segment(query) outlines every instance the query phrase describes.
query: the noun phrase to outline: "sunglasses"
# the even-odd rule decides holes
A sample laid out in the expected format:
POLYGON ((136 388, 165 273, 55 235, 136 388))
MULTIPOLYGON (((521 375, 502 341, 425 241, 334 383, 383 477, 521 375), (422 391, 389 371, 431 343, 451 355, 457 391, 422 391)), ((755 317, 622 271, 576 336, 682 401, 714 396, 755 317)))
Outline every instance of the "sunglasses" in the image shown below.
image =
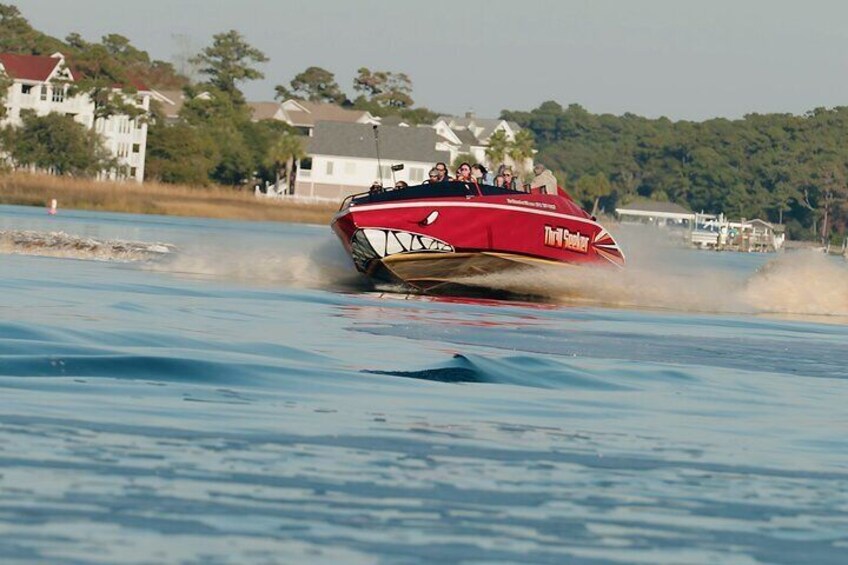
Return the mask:
POLYGON ((510 173, 504 173, 503 176, 506 177, 511 177, 514 176, 510 173))

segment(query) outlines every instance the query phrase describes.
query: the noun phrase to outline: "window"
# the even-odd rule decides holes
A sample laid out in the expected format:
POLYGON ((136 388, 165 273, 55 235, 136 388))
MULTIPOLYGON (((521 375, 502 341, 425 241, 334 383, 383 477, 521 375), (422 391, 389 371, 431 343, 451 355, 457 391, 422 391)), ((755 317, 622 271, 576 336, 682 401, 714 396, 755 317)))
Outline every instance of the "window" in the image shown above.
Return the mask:
POLYGON ((327 161, 326 166, 326 175, 328 176, 332 176, 333 174, 333 165, 334 165, 333 161, 327 161))
POLYGON ((424 169, 417 167, 411 167, 410 170, 410 181, 415 182, 422 182, 424 178, 424 169))
POLYGON ((349 161, 345 163, 345 174, 348 176, 354 175, 356 172, 356 163, 352 161, 349 161))
POLYGON ((138 143, 134 143, 132 146, 132 152, 135 153, 139 153, 140 151, 140 144, 138 143))
POLYGON ((52 101, 58 103, 64 102, 65 96, 64 88, 60 86, 53 88, 52 97, 52 101))
POLYGON ((23 84, 21 86, 21 93, 24 95, 30 95, 33 88, 33 85, 23 84))
POLYGON ((130 177, 135 177, 137 173, 137 168, 135 167, 131 167, 130 170, 130 177))
POLYGON ((40 96, 40 100, 45 101, 47 100, 48 92, 48 88, 45 84, 41 86, 40 96))

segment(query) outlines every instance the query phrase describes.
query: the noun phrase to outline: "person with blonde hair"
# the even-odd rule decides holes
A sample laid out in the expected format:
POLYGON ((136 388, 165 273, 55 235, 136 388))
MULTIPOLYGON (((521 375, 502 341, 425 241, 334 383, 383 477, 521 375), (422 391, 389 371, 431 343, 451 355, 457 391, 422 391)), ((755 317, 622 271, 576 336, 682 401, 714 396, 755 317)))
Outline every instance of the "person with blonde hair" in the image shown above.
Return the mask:
POLYGON ((514 176, 513 170, 509 167, 505 167, 501 175, 503 178, 503 187, 509 189, 516 190, 517 182, 514 176))

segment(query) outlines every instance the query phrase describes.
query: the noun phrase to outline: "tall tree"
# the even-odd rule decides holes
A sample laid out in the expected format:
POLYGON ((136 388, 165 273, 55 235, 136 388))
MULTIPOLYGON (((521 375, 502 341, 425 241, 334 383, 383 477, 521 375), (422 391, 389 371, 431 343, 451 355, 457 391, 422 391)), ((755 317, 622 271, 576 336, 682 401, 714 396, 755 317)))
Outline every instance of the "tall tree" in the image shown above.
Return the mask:
POLYGON ((525 174, 524 165, 527 160, 534 156, 534 141, 532 133, 526 129, 522 129, 516 133, 514 139, 509 145, 507 151, 508 155, 513 161, 518 169, 519 176, 525 174))
POLYGON ((485 153, 489 161, 490 166, 493 168, 503 163, 510 146, 510 142, 504 130, 499 129, 490 136, 485 153))
POLYGON ((285 180, 285 193, 292 194, 294 186, 294 163, 306 156, 300 137, 292 134, 283 134, 269 148, 266 158, 266 163, 274 169, 275 173, 275 191, 280 193, 280 184, 281 180, 285 180))
POLYGON ((251 125, 248 107, 233 98, 230 94, 207 85, 201 94, 200 87, 186 88, 187 99, 180 113, 180 118, 213 140, 216 147, 217 162, 210 172, 210 177, 213 181, 232 186, 240 186, 250 180, 257 167, 255 154, 245 136, 245 132, 251 125))
POLYGON ((612 187, 607 178, 603 173, 598 173, 594 175, 585 175, 580 178, 576 184, 576 191, 577 197, 585 203, 591 203, 591 216, 597 215, 600 202, 603 198, 609 196, 612 191, 612 187))
POLYGON ((259 50, 249 45, 239 32, 233 30, 227 32, 214 35, 212 45, 203 49, 191 62, 200 66, 200 72, 208 77, 210 85, 227 94, 238 104, 244 103, 243 95, 237 85, 245 81, 264 78, 264 74, 252 66, 256 64, 267 62, 268 58, 259 50))
POLYGON ((411 97, 412 91, 412 80, 404 73, 397 73, 385 71, 372 71, 367 68, 363 67, 357 70, 358 74, 354 80, 354 90, 361 93, 368 101, 373 102, 382 107, 399 108, 410 108, 415 103, 411 97))
POLYGON ((8 128, 5 132, 9 139, 7 149, 15 163, 21 166, 30 166, 50 171, 56 174, 93 175, 101 171, 113 168, 116 164, 104 146, 98 134, 75 121, 72 117, 56 113, 39 116, 30 111, 22 113, 22 125, 18 128, 8 128))
POLYGON ((5 52, 42 55, 60 51, 65 47, 60 40, 47 35, 34 29, 21 14, 17 7, 11 4, 0 4, 0 52, 5 52))
POLYGON ((145 177, 162 182, 197 185, 205 185, 210 183, 210 177, 220 159, 220 152, 211 132, 183 123, 165 126, 155 125, 150 128, 147 143, 147 151, 145 177))
POLYGON ((290 84, 290 89, 282 85, 275 87, 279 99, 293 98, 317 102, 324 102, 342 105, 347 98, 335 80, 334 74, 320 67, 312 66, 294 77, 290 84))

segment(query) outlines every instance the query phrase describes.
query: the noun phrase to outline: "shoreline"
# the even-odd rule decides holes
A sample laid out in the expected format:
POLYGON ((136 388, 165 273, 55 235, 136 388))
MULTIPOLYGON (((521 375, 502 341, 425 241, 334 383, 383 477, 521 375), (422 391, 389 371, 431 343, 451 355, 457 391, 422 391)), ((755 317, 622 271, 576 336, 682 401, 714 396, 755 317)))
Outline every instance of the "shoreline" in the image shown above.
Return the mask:
POLYGON ((58 200, 58 210, 68 209, 123 213, 144 214, 252 221, 269 221, 320 224, 328 224, 340 205, 332 202, 309 202, 301 200, 257 198, 252 191, 217 186, 201 187, 182 185, 171 185, 153 182, 141 184, 70 178, 36 174, 15 173, 0 176, 0 204, 48 208, 52 199, 58 200))

